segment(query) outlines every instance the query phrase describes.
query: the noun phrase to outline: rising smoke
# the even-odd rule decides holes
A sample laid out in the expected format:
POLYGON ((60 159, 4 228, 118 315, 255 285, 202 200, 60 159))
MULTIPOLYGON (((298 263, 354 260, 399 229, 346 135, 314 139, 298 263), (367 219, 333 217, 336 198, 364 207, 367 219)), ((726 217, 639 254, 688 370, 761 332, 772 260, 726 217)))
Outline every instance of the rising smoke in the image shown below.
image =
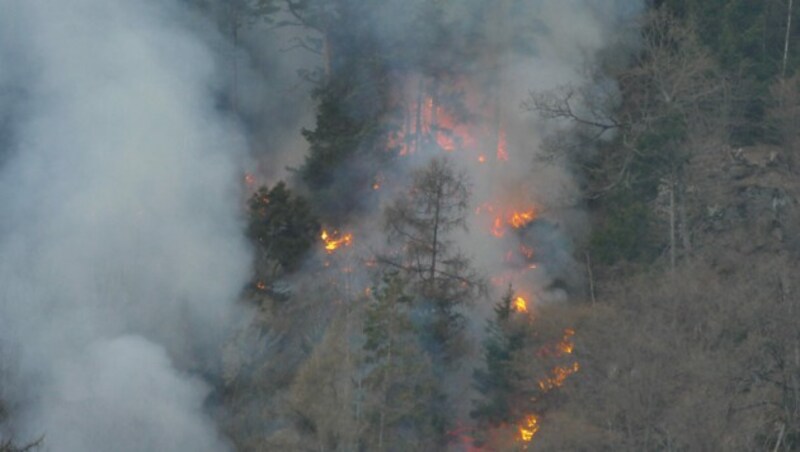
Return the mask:
POLYGON ((1 0, 0 5, 0 154, 0 338, 5 371, 0 380, 1 393, 12 413, 13 430, 20 442, 44 435, 46 451, 223 450, 227 448, 202 406, 210 388, 193 374, 214 375, 220 345, 237 314, 231 306, 249 273, 249 255, 241 233, 239 166, 246 142, 232 122, 214 108, 219 76, 214 56, 193 31, 195 18, 174 0, 1 0))
MULTIPOLYGON (((382 208, 399 196, 406 196, 415 171, 443 153, 470 178, 472 195, 468 229, 455 238, 459 248, 467 253, 478 270, 491 282, 490 296, 463 309, 473 343, 479 343, 495 305, 510 284, 532 304, 559 302, 570 296, 580 296, 585 284, 583 263, 574 259, 576 245, 588 237, 588 224, 581 194, 580 177, 564 159, 549 159, 545 145, 549 135, 570 131, 571 123, 545 121, 522 105, 532 92, 546 92, 565 86, 588 90, 599 83, 604 91, 614 93, 613 81, 603 76, 601 66, 609 56, 623 60, 632 42, 635 29, 629 25, 644 7, 644 1, 610 0, 466 0, 436 3, 422 1, 384 0, 363 25, 370 30, 363 33, 388 55, 404 54, 387 71, 393 75, 391 102, 400 113, 395 122, 398 133, 387 141, 400 156, 373 181, 362 176, 372 162, 361 152, 362 162, 349 162, 337 176, 333 191, 345 197, 360 193, 365 213, 337 227, 354 232, 354 253, 368 260, 376 250, 386 249, 381 216, 382 208), (442 45, 420 25, 425 14, 440 14, 451 42, 434 59, 415 60, 414 47, 442 45), (515 230, 507 224, 511 213, 534 212, 536 219, 515 230)), ((481 360, 479 348, 460 371, 448 373, 447 382, 453 419, 467 420, 470 406, 471 371, 481 360)), ((369 117, 372 106, 354 102, 348 105, 352 118, 369 117)), ((347 268, 347 281, 359 280, 352 272, 351 256, 337 257, 349 265, 330 266, 331 273, 347 268)), ((334 48, 334 53, 348 53, 348 48, 334 48)), ((356 78, 359 68, 350 68, 356 78)), ((576 102, 576 112, 584 107, 576 102)), ((375 155, 382 150, 370 148, 375 155)))
MULTIPOLYGON (((301 128, 286 116, 308 121, 307 103, 290 116, 285 114, 295 95, 274 95, 256 80, 273 62, 256 58, 258 35, 243 33, 240 44, 256 52, 241 55, 235 83, 230 81, 229 66, 222 70, 209 46, 236 54, 224 37, 196 33, 197 21, 178 0, 0 0, 0 205, 0 396, 12 410, 11 428, 22 441, 44 435, 46 449, 64 451, 109 450, 225 450, 227 445, 202 407, 210 387, 195 375, 216 375, 219 347, 238 315, 232 303, 249 274, 249 256, 241 235, 238 163, 246 156, 244 134, 216 108, 219 88, 237 85, 239 112, 251 122, 249 138, 265 149, 258 164, 262 178, 272 183, 286 164, 299 164, 300 136, 267 136, 259 125, 281 115, 280 129, 296 131, 301 128)), ((641 1, 619 0, 462 1, 442 2, 444 19, 454 35, 480 34, 480 48, 460 83, 481 93, 492 104, 474 103, 478 126, 490 130, 503 118, 509 163, 480 164, 454 153, 455 162, 472 177, 474 202, 508 203, 510 208, 534 206, 546 220, 523 232, 492 240, 484 217, 474 217, 469 231, 458 242, 489 276, 507 271, 507 251, 530 243, 543 265, 509 282, 542 300, 563 298, 563 290, 552 284, 577 272, 571 259, 571 243, 585 232, 577 179, 566 167, 537 164, 545 135, 565 126, 541 122, 519 105, 531 90, 545 91, 566 83, 587 85, 586 68, 620 36, 618 27, 641 9, 641 1)), ((378 45, 418 44, 425 31, 417 29, 417 14, 435 2, 387 0, 379 16, 370 19, 378 45)), ((421 156, 399 162, 380 196, 379 203, 395 197, 412 171, 441 149, 429 149, 421 156)), ((377 216, 359 219, 355 237, 371 251, 384 245, 377 216)), ((412 88, 431 76, 406 68, 412 88)), ((475 308, 477 329, 491 310, 488 304, 475 308)), ((279 64, 272 74, 283 82, 294 72, 279 64)), ((410 103, 419 93, 404 92, 410 103)), ((268 45, 274 56, 282 46, 268 45)))
MULTIPOLYGON (((569 122, 544 120, 523 105, 533 92, 544 93, 568 86, 581 91, 599 85, 613 97, 614 82, 601 74, 604 61, 624 58, 635 38, 634 18, 645 8, 642 1, 567 0, 563 1, 469 0, 439 3, 439 11, 423 1, 386 0, 370 20, 370 36, 386 54, 397 53, 397 48, 430 45, 436 41, 417 25, 424 14, 440 14, 451 43, 438 54, 439 64, 424 60, 415 68, 414 53, 391 71, 395 74, 394 101, 402 117, 396 124, 400 132, 392 141, 401 155, 389 170, 380 172, 381 190, 369 194, 379 206, 407 191, 413 172, 435 157, 446 153, 459 169, 467 173, 472 184, 472 207, 477 213, 469 217, 469 230, 457 238, 459 247, 470 253, 477 267, 496 282, 493 301, 478 307, 478 326, 509 283, 530 298, 539 302, 564 300, 567 287, 574 294, 582 291, 582 265, 571 258, 576 244, 587 238, 588 231, 579 178, 568 161, 551 158, 545 145, 550 136, 570 130, 569 122), (492 238, 493 221, 513 211, 522 212, 533 210, 538 220, 517 231, 509 230, 492 238), (421 147, 415 138, 417 123, 428 138, 421 147), (518 259, 522 247, 534 250, 535 258, 518 259)), ((368 252, 383 247, 383 235, 374 233, 380 229, 380 208, 372 208, 366 218, 359 218, 352 227, 368 252)), ((365 105, 351 105, 352 117, 364 116, 365 105)), ((359 175, 344 174, 339 180, 359 180, 359 175)), ((362 170, 357 162, 348 167, 355 173, 362 170)), ((573 108, 581 112, 580 100, 573 101, 573 108)))

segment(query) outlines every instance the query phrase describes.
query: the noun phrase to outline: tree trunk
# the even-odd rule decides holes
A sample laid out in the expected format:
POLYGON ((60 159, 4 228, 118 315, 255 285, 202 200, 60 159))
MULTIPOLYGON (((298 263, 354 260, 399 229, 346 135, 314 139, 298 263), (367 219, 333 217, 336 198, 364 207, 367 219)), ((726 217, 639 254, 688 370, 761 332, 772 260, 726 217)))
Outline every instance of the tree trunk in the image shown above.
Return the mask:
POLYGON ((678 201, 678 209, 680 234, 684 256, 691 253, 691 244, 688 218, 687 214, 686 189, 685 178, 683 172, 680 172, 677 179, 678 201))
POLYGON ((587 251, 585 255, 586 260, 587 272, 589 280, 589 288, 590 298, 593 306, 596 302, 595 291, 593 274, 590 255, 587 251))
POLYGON ((787 69, 788 56, 789 52, 789 46, 791 30, 792 20, 793 0, 789 0, 787 10, 787 21, 783 55, 782 64, 782 77, 785 78, 787 69))
POLYGON ((676 265, 676 219, 675 196, 675 171, 673 170, 670 177, 669 198, 669 223, 670 229, 669 233, 670 241, 670 269, 674 272, 676 265))
POLYGON ((413 151, 419 151, 421 146, 422 137, 423 115, 424 108, 423 104, 425 100, 424 91, 424 79, 420 76, 416 106, 415 129, 415 142, 413 151))
POLYGON ((433 224, 433 232, 431 248, 431 260, 429 272, 429 280, 432 285, 435 279, 437 261, 439 225, 441 212, 442 190, 441 184, 437 184, 437 191, 435 201, 433 224))
POLYGON ((234 113, 238 113, 238 59, 237 55, 238 47, 238 35, 240 26, 239 19, 240 11, 237 10, 237 6, 232 1, 229 5, 229 13, 231 30, 232 48, 231 62, 232 66, 232 83, 231 106, 234 113))
POLYGON ((389 323, 387 326, 388 334, 388 340, 386 364, 382 387, 383 402, 381 406, 379 418, 378 447, 378 452, 384 451, 384 437, 386 413, 389 404, 388 395, 389 386, 390 384, 393 354, 394 330, 395 305, 394 300, 391 300, 389 323))

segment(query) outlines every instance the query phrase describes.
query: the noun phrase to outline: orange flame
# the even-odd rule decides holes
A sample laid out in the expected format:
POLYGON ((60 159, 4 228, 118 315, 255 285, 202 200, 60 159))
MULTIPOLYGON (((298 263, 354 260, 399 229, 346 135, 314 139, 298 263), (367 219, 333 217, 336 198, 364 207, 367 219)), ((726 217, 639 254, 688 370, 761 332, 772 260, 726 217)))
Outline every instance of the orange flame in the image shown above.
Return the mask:
POLYGON ((542 357, 561 357, 572 354, 574 350, 574 344, 571 337, 575 335, 575 330, 571 328, 566 328, 564 332, 562 339, 554 345, 543 346, 537 351, 537 356, 542 357))
POLYGON ((425 143, 433 143, 446 152, 451 152, 457 149, 474 147, 477 143, 469 124, 461 122, 451 110, 438 102, 434 97, 427 92, 427 88, 421 86, 413 90, 422 89, 426 92, 422 99, 417 92, 409 97, 414 99, 404 105, 404 122, 400 129, 389 134, 387 141, 388 147, 393 150, 398 150, 400 156, 410 155, 418 151, 425 143))
POLYGON ((260 280, 258 282, 257 280, 256 287, 257 289, 262 291, 266 290, 267 287, 265 282, 264 282, 260 280))
POLYGON ((559 351, 560 351, 564 354, 572 354, 574 350, 574 344, 570 338, 575 335, 575 330, 570 328, 566 328, 564 332, 564 336, 557 346, 559 351))
POLYGON ((329 234, 327 230, 323 229, 320 237, 323 242, 326 253, 331 254, 342 246, 351 246, 353 239, 352 233, 346 233, 339 236, 338 231, 333 231, 329 234))
POLYGON ((247 172, 244 176, 244 182, 247 187, 251 187, 255 186, 256 182, 256 180, 255 176, 251 173, 247 172))
POLYGON ((551 375, 538 381, 538 385, 541 390, 545 392, 551 391, 553 389, 561 387, 569 376, 580 371, 580 366, 577 361, 568 366, 558 366, 551 370, 551 375))
MULTIPOLYGON (((576 361, 568 366, 558 366, 551 370, 550 376, 540 380, 537 384, 541 390, 546 392, 562 386, 567 378, 580 370, 580 364, 576 361)), ((575 335, 575 330, 571 328, 566 328, 564 332, 562 339, 555 345, 554 349, 544 349, 540 350, 539 356, 545 356, 550 355, 558 357, 573 354, 574 350, 574 343, 571 338, 575 335)))
POLYGON ((523 313, 527 313, 528 311, 527 301, 524 297, 520 296, 517 296, 514 301, 514 307, 517 312, 523 313))
POLYGON ((534 210, 532 209, 522 212, 514 212, 510 215, 509 220, 509 224, 516 229, 522 228, 532 222, 536 218, 534 210))
POLYGON ((527 443, 531 442, 540 429, 539 417, 535 414, 531 414, 526 416, 523 420, 522 424, 518 426, 519 438, 523 442, 527 443))
MULTIPOLYGON (((507 225, 515 229, 520 229, 525 227, 537 219, 535 208, 530 208, 526 210, 496 209, 491 203, 485 203, 475 208, 475 213, 478 215, 485 213, 494 216, 491 228, 491 233, 497 237, 504 237, 507 225)), ((523 251, 523 253, 531 254, 533 251, 523 251)))

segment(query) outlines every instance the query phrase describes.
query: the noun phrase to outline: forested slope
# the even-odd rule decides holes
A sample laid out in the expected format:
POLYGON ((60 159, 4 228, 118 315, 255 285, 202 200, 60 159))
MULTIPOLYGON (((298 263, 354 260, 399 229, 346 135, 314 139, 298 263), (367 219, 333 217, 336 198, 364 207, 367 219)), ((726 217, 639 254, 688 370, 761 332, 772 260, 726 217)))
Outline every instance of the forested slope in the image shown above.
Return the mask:
MULTIPOLYGON (((186 0, 181 2, 217 33, 210 45, 220 54, 225 83, 216 93, 215 108, 242 124, 249 148, 238 206, 253 265, 236 303, 237 313, 220 346, 188 351, 178 370, 201 378, 211 387, 202 408, 216 423, 227 447, 243 451, 555 451, 800 450, 800 157, 800 7, 791 0, 532 1, 510 0, 186 0)), ((12 441, 17 399, 1 391, 2 451, 21 451, 29 441, 12 441)), ((43 430, 42 447, 58 450, 43 430)))

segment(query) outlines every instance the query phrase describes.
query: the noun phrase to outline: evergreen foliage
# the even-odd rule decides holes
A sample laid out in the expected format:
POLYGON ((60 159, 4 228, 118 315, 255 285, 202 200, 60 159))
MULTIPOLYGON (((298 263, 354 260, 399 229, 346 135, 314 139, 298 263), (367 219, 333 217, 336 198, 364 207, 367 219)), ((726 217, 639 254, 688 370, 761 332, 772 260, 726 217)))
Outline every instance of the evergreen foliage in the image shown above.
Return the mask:
POLYGON ((442 422, 436 419, 440 415, 434 406, 438 390, 431 371, 431 364, 418 343, 418 338, 409 316, 412 297, 405 293, 406 282, 397 273, 386 275, 381 286, 372 290, 373 295, 366 308, 364 323, 364 347, 366 371, 364 385, 368 394, 366 408, 368 432, 365 436, 368 450, 413 451, 425 451, 440 433, 434 428, 442 422))
POLYGON ((256 246, 259 268, 268 269, 271 277, 276 276, 279 270, 290 272, 296 270, 308 250, 318 237, 320 227, 308 203, 303 197, 293 194, 284 182, 280 182, 270 189, 263 185, 248 201, 249 213, 248 236, 256 246))
POLYGON ((515 370, 513 364, 514 354, 523 348, 526 333, 513 319, 513 302, 515 294, 511 286, 502 298, 494 307, 495 318, 488 321, 487 336, 483 343, 485 368, 475 369, 473 377, 476 388, 483 398, 475 402, 475 409, 471 412, 471 416, 480 422, 496 426, 515 420, 515 412, 513 408, 514 400, 519 396, 520 390, 517 383, 521 377, 515 370))

